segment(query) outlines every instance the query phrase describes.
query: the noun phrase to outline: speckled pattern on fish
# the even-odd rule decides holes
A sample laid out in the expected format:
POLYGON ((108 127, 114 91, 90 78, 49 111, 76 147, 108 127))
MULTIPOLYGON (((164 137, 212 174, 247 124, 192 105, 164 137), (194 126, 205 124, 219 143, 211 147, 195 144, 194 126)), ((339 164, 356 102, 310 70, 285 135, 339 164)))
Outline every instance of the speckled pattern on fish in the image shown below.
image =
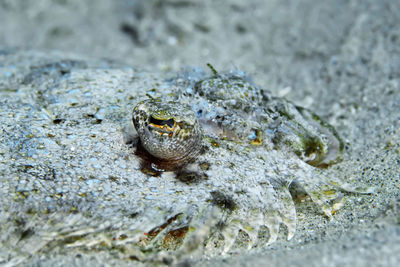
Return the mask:
MULTIPOLYGON (((326 168, 340 160, 344 145, 335 129, 309 110, 299 107, 284 99, 272 96, 268 91, 260 89, 241 73, 218 74, 212 67, 213 75, 207 77, 195 72, 187 72, 181 77, 170 81, 171 92, 166 95, 161 92, 154 92, 150 99, 140 102, 134 109, 133 120, 141 141, 141 146, 166 165, 173 159, 195 158, 189 163, 177 168, 187 176, 182 183, 164 181, 167 186, 151 195, 151 201, 146 201, 170 218, 174 218, 173 223, 159 222, 165 226, 147 240, 152 246, 169 248, 165 238, 178 229, 200 248, 205 241, 205 247, 210 250, 228 252, 243 238, 246 249, 258 244, 265 245, 276 241, 281 224, 285 225, 288 231, 287 238, 292 238, 296 228, 296 211, 289 188, 294 183, 303 188, 325 215, 331 218, 339 205, 333 205, 342 199, 342 191, 361 191, 340 180, 327 177, 318 168, 326 168), (188 129, 190 138, 185 139, 179 138, 180 127, 176 131, 173 125, 180 125, 184 129, 188 129), (260 233, 268 229, 268 236, 260 240, 260 233), (201 125, 203 135, 199 135, 198 126, 201 125), (186 234, 190 226, 193 229, 186 234), (201 146, 195 145, 201 142, 201 146)), ((163 165, 154 160, 153 165, 155 169, 162 171, 163 165)), ((146 220, 154 219, 143 213, 146 220)), ((182 175, 177 174, 176 179, 182 180, 182 175)))
POLYGON ((287 230, 287 238, 292 238, 296 230, 296 211, 289 187, 302 188, 326 216, 332 217, 347 191, 364 192, 335 177, 327 177, 323 171, 341 158, 343 145, 336 131, 311 111, 299 107, 260 88, 241 73, 219 74, 215 72, 208 75, 198 69, 184 72, 179 76, 167 80, 151 74, 108 65, 104 69, 104 62, 89 62, 62 57, 55 53, 48 54, 15 50, 4 56, 4 74, 1 95, 1 119, 0 170, 2 174, 1 193, 9 197, 0 199, 2 206, 2 257, 19 264, 38 253, 51 255, 55 249, 72 249, 106 250, 118 258, 132 258, 145 261, 218 254, 268 245, 276 240, 282 224, 287 230), (135 131, 132 122, 132 110, 136 107, 144 115, 133 119, 149 129, 135 131), (163 137, 172 139, 166 145, 162 141, 163 137), (157 138, 153 140, 149 132, 156 134, 157 138), (25 64, 24 58, 29 58, 30 65, 25 64))

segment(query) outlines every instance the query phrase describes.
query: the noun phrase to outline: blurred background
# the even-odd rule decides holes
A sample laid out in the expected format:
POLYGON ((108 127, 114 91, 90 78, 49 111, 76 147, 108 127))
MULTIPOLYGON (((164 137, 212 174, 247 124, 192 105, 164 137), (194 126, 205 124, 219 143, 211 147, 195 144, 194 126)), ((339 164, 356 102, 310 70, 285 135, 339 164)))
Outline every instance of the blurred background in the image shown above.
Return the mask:
POLYGON ((217 0, 68 0, 0 0, 0 47, 10 47, 47 49, 78 53, 91 57, 112 59, 141 68, 168 70, 178 70, 186 66, 204 66, 208 61, 218 69, 228 70, 238 68, 252 74, 262 82, 265 73, 269 73, 268 85, 273 91, 278 83, 280 88, 313 87, 309 80, 320 67, 343 49, 342 41, 348 37, 356 16, 369 7, 368 1, 352 0, 321 1, 309 0, 231 0, 227 1, 217 0))
POLYGON ((303 0, 150 0, 0 0, 0 48, 33 48, 43 50, 57 50, 67 53, 76 53, 88 57, 109 59, 141 69, 153 71, 178 71, 187 66, 199 66, 204 68, 209 61, 219 71, 242 70, 252 75, 256 83, 278 95, 286 97, 300 105, 317 110, 322 116, 331 117, 334 112, 326 107, 332 107, 332 102, 347 105, 345 98, 350 92, 357 95, 364 86, 356 76, 360 75, 374 79, 400 75, 400 14, 400 1, 382 0, 343 0, 327 1, 303 0), (342 83, 344 75, 347 83, 342 83))

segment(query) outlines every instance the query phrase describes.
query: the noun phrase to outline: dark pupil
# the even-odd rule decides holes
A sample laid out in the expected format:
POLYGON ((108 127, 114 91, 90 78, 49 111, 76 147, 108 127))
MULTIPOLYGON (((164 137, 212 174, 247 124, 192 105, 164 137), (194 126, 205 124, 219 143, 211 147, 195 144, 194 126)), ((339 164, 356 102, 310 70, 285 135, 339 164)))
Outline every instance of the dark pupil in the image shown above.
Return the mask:
POLYGON ((172 128, 174 125, 174 120, 173 118, 166 120, 159 120, 152 117, 150 117, 150 123, 153 124, 161 126, 166 125, 170 128, 172 128))

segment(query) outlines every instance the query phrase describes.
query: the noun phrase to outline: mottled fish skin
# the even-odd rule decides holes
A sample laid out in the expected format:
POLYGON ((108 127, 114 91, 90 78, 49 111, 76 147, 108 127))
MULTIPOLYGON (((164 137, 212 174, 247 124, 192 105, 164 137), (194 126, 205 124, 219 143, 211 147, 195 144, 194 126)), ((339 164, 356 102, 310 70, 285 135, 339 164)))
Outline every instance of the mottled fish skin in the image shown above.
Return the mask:
MULTIPOLYGON (((368 192, 353 187, 340 179, 327 177, 319 167, 328 167, 340 160, 343 150, 343 143, 334 129, 311 111, 297 106, 285 99, 272 96, 269 92, 260 88, 241 75, 227 74, 219 74, 215 71, 213 76, 193 79, 178 79, 170 84, 173 93, 156 95, 152 98, 139 102, 133 110, 133 122, 143 147, 149 154, 162 161, 178 161, 185 162, 176 173, 184 173, 188 176, 184 179, 178 174, 177 178, 185 183, 175 183, 175 189, 186 197, 187 201, 183 202, 176 194, 159 194, 145 206, 156 205, 164 217, 175 218, 163 223, 146 242, 146 248, 177 249, 183 254, 206 250, 210 253, 227 253, 246 235, 245 248, 249 249, 257 244, 268 245, 277 239, 281 224, 285 225, 288 231, 287 239, 294 237, 296 226, 296 209, 288 187, 295 182, 301 186, 327 217, 331 218, 335 211, 331 203, 342 198, 341 191, 368 192), (185 240, 180 246, 166 244, 165 239, 178 229, 185 240), (258 240, 262 227, 268 227, 269 237, 265 240, 258 240)), ((145 212, 141 214, 150 221, 145 212)))

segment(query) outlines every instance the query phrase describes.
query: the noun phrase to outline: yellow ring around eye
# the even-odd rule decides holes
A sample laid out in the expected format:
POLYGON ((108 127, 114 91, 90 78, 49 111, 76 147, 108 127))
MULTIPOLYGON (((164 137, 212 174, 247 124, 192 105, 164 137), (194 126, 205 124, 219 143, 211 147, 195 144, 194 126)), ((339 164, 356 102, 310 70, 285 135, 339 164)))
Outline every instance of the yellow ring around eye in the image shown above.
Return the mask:
POLYGON ((173 132, 175 128, 175 124, 172 128, 165 124, 163 125, 159 125, 152 123, 148 124, 151 126, 165 131, 165 130, 169 132, 173 132))

